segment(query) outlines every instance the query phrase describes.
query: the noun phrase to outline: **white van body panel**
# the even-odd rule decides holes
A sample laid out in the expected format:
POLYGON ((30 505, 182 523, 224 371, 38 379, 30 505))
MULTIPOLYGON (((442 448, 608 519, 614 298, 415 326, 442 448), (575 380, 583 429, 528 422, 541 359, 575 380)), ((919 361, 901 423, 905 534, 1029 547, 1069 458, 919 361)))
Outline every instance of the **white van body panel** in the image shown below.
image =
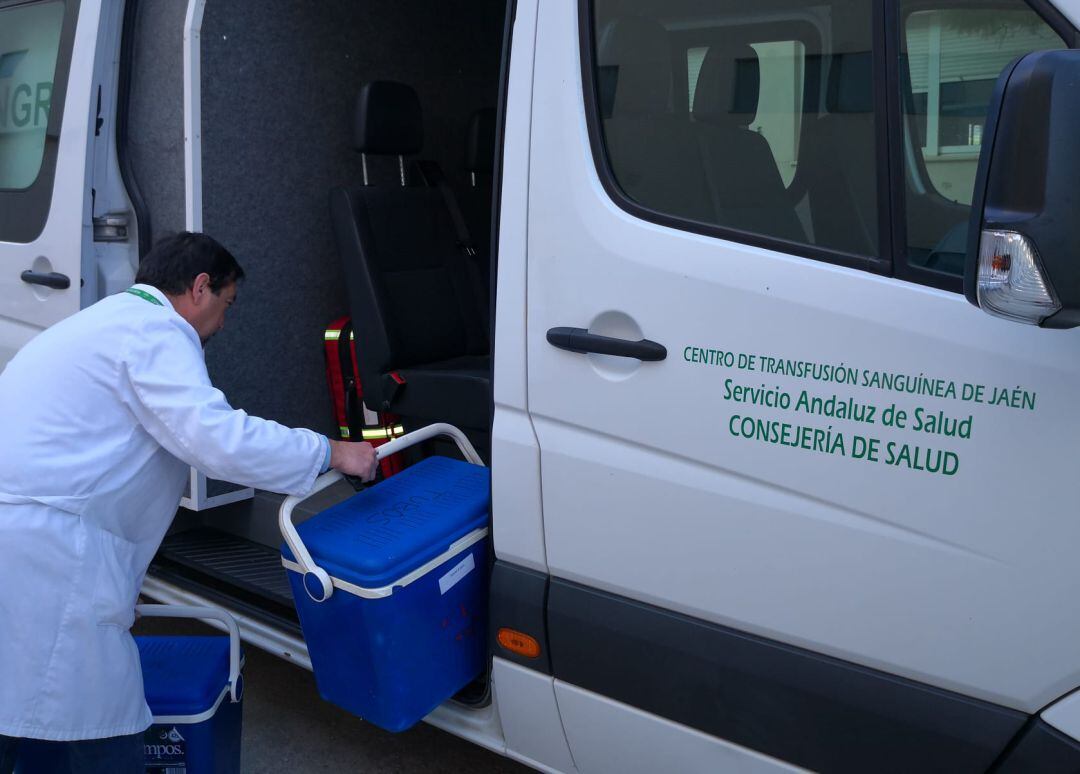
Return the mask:
POLYGON ((1033 712, 1080 683, 1080 613, 1073 598, 1080 581, 1072 448, 1080 429, 1080 333, 1038 330, 978 314, 960 295, 638 221, 612 203, 600 184, 589 143, 581 84, 577 16, 573 4, 552 4, 540 19, 536 67, 532 140, 529 267, 529 403, 541 448, 547 558, 552 575, 1021 710, 1033 712), (738 370, 739 354, 850 366, 858 371, 908 374, 955 383, 955 400, 738 370), (870 425, 725 400, 726 381, 734 384, 827 398, 832 394, 877 406, 877 423, 870 425), (654 340, 668 346, 668 359, 658 364, 570 353, 549 346, 544 335, 554 326, 582 327, 603 335, 654 340), (844 433, 848 455, 818 453, 732 436, 734 415, 801 424, 844 433), (951 450, 961 465, 955 475, 932 474, 885 464, 887 442, 951 450), (945 438, 910 429, 915 407, 973 421, 972 439, 945 438), (1035 409, 961 401, 963 384, 985 385, 984 401, 999 388, 1035 409), (852 459, 850 449, 854 435, 881 438, 880 462, 852 459), (735 368, 702 365, 692 347, 735 352, 735 368), (893 403, 908 412, 909 428, 883 427, 880 416, 893 403))
POLYGON ((1075 26, 1080 28, 1080 2, 1077 0, 1055 0, 1053 6, 1057 9, 1075 26))
POLYGON ((533 64, 538 4, 535 0, 519 2, 512 34, 513 49, 508 82, 499 231, 499 259, 497 296, 494 389, 495 414, 492 437, 493 488, 493 511, 507 516, 493 520, 494 542, 499 558, 546 573, 541 497, 539 448, 527 410, 526 313, 526 260, 528 225, 529 134, 531 125, 533 64))
POLYGON ((137 228, 120 170, 116 140, 117 100, 120 42, 123 27, 124 3, 105 4, 99 29, 91 122, 101 121, 100 128, 90 133, 91 151, 87 156, 88 176, 92 187, 89 240, 84 243, 81 276, 81 308, 89 306, 108 295, 122 291, 133 284, 138 261, 137 246, 137 228), (94 241, 93 219, 100 217, 118 217, 127 223, 127 238, 123 241, 94 241), (96 89, 100 89, 100 113, 97 106, 96 89))
POLYGON ((553 678, 497 657, 493 661, 491 680, 493 692, 497 698, 508 754, 535 768, 566 773, 577 771, 570 753, 556 700, 553 678))
POLYGON ((547 567, 544 546, 543 512, 541 501, 539 450, 533 425, 527 413, 497 406, 493 429, 492 469, 500 471, 492 479, 492 511, 514 515, 504 521, 497 519, 492 520, 494 545, 498 557, 517 565, 546 573, 547 567))
POLYGON ((772 774, 776 772, 796 772, 804 770, 604 697, 555 680, 555 689, 567 734, 578 769, 582 774, 603 774, 610 771, 625 774, 652 774, 663 770, 683 774, 772 774))
POLYGON ((96 95, 94 88, 95 62, 98 58, 99 28, 103 12, 102 0, 83 0, 80 6, 71 59, 49 216, 42 233, 36 240, 28 244, 0 242, 3 270, 0 274, 0 297, 4 300, 0 320, 0 369, 4 366, 25 343, 42 330, 79 310, 81 306, 80 280, 83 255, 91 255, 93 240, 90 208, 88 139, 92 134, 91 123, 96 115, 96 95), (65 291, 24 283, 19 276, 26 269, 65 274, 72 283, 65 291))
POLYGON ((1080 691, 1076 691, 1055 704, 1042 713, 1041 718, 1047 723, 1080 743, 1080 691))

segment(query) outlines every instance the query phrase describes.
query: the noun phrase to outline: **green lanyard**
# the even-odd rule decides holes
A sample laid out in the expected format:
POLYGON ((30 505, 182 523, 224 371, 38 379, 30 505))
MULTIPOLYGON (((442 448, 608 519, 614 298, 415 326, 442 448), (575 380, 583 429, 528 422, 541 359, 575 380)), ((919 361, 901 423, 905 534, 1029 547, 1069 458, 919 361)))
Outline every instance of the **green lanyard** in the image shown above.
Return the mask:
POLYGON ((132 287, 127 289, 126 292, 139 297, 157 306, 163 306, 162 302, 152 295, 140 289, 132 287))

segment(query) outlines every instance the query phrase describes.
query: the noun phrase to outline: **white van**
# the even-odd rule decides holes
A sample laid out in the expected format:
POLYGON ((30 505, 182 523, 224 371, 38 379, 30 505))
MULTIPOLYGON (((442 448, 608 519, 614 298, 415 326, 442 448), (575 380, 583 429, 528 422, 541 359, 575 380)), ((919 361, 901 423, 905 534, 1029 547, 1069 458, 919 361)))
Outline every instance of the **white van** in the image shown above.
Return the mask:
MULTIPOLYGON (((419 2, 243 0, 0 0, 0 365, 41 329, 131 283, 138 260, 157 236, 185 228, 210 232, 236 253, 249 275, 229 326, 206 351, 211 374, 238 408, 335 435, 322 362, 322 330, 334 316, 354 316, 370 409, 464 425, 490 455, 493 477, 490 673, 429 717, 432 723, 541 770, 567 772, 744 771, 1075 771, 1080 768, 1080 513, 1073 446, 1080 420, 1080 234, 1080 59, 1079 0, 423 0, 419 2), (494 226, 465 251, 439 240, 460 226, 443 197, 494 226), (407 84, 424 114, 390 99, 356 103, 365 83, 407 84), (539 654, 508 651, 496 635, 505 628, 535 639, 539 654), (495 107, 486 153, 481 130, 465 142, 471 116, 495 107), (439 162, 450 192, 416 169, 419 157, 439 162)), ((220 605, 236 613, 247 641, 310 667, 278 555, 277 496, 207 481, 199 475, 146 581, 144 595, 165 602, 220 605)), ((309 500, 309 512, 350 491, 346 485, 309 500)))

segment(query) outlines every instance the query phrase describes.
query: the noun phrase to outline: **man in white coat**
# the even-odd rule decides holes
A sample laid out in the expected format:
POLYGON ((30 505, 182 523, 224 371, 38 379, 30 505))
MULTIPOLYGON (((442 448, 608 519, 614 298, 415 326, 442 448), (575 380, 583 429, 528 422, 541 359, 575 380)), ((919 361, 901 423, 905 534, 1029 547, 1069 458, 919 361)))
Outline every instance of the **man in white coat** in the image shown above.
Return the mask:
POLYGON ((0 376, 0 774, 10 772, 21 752, 44 748, 72 772, 143 772, 142 733, 152 722, 144 697, 137 649, 129 631, 144 574, 175 514, 191 465, 213 478, 286 494, 308 493, 316 476, 329 467, 370 480, 375 474, 376 457, 370 444, 336 442, 307 429, 292 429, 233 409, 208 379, 202 345, 222 327, 243 272, 231 254, 208 236, 185 233, 161 241, 141 263, 134 288, 110 297, 47 329, 23 348, 0 376))

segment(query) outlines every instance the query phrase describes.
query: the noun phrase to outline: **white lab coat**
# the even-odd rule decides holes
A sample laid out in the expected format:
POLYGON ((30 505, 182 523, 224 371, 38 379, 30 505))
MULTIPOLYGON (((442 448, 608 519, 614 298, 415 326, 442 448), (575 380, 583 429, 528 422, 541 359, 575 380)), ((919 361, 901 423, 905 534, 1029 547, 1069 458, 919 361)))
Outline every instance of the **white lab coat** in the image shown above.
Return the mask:
POLYGON ((323 466, 326 440, 312 431, 292 429, 233 410, 209 380, 198 335, 156 288, 136 286, 163 302, 161 307, 128 292, 112 296, 48 329, 19 352, 0 376, 0 735, 56 740, 92 739, 139 733, 150 725, 136 646, 129 632, 143 576, 173 518, 191 465, 216 478, 283 493, 306 494, 323 466))

